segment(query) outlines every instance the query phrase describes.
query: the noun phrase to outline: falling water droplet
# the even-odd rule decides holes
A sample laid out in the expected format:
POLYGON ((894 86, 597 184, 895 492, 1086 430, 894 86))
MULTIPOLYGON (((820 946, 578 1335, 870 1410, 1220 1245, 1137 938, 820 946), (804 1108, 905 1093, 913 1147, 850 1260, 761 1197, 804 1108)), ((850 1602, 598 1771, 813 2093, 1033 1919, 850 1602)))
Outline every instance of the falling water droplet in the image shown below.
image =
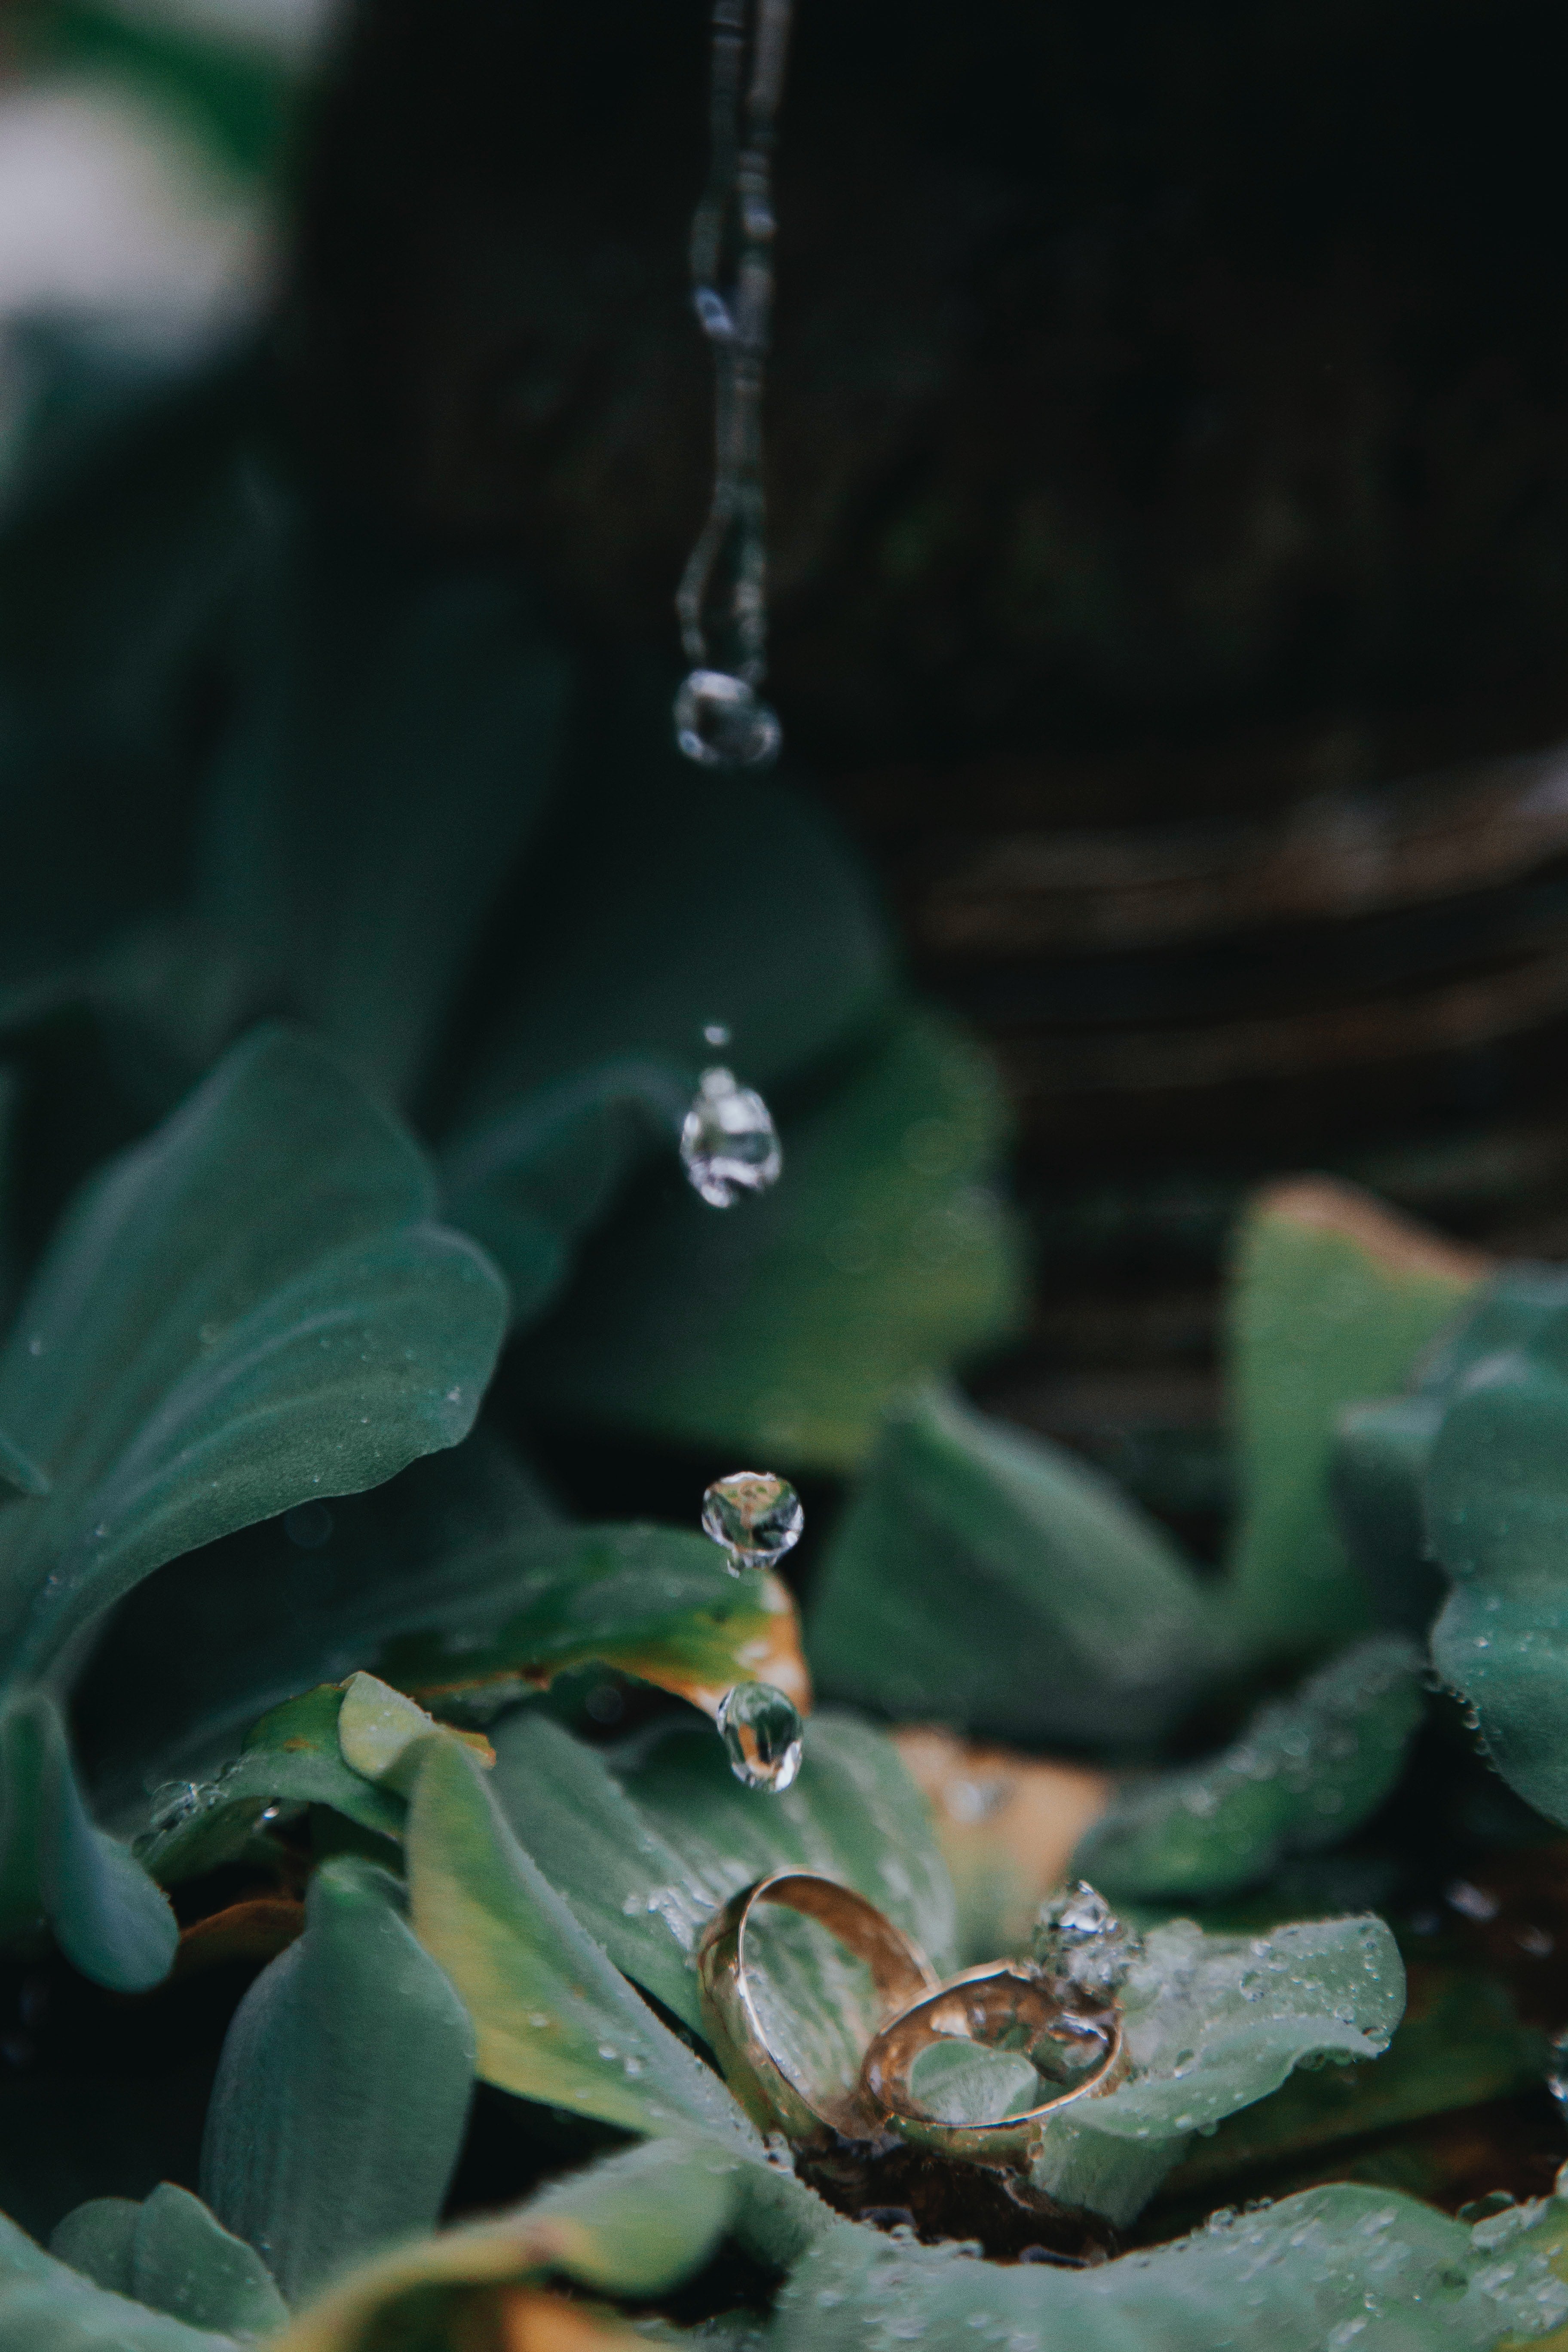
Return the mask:
POLYGON ((679 688, 673 709, 679 749, 691 761, 708 767, 757 767, 775 760, 782 743, 782 730, 776 715, 746 680, 726 671, 699 668, 689 673, 679 688))
POLYGON ((719 1021, 706 1024, 702 1031, 703 1039, 709 1045, 716 1048, 726 1048, 731 1041, 731 1031, 728 1025, 719 1021))
POLYGON ((1568 2111, 1568 2029, 1563 2029, 1554 2035, 1550 2042, 1551 2059, 1545 2077, 1546 2087, 1561 2107, 1568 2111))
POLYGON ((771 1568, 797 1542, 804 1528, 804 1511, 793 1486, 773 1474, 738 1470, 710 1486, 703 1496, 702 1525, 704 1532, 728 1553, 731 1572, 739 1574, 743 1568, 771 1568))
POLYGON ((759 1093, 739 1086, 729 1069, 718 1066, 702 1072, 699 1088, 682 1125, 679 1150, 689 1182, 710 1206, 728 1209, 742 1192, 766 1192, 777 1180, 782 1171, 782 1151, 770 1110, 759 1093))
POLYGON ((1079 1880, 1065 1886, 1041 1906, 1033 1936, 1033 1958, 1044 1972, 1081 1990, 1109 1993, 1118 1990, 1142 1950, 1142 1939, 1134 1930, 1124 1928, 1098 1890, 1079 1880))
POLYGON ((802 1760, 802 1722, 796 1708, 783 1692, 763 1682, 738 1684, 727 1693, 718 1711, 717 1721, 735 1776, 749 1787, 781 1793, 795 1781, 802 1760))

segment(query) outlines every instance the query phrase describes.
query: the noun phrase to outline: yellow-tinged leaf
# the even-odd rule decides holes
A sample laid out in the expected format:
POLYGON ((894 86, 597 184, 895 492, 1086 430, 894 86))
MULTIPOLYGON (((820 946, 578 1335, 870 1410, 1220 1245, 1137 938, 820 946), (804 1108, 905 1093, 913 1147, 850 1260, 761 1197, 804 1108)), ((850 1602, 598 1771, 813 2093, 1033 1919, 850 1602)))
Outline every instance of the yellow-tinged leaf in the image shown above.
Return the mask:
POLYGON ((1072 1853, 1081 1835, 1107 1807, 1116 1787, 1111 1776, 1082 1767, 1033 1759, 1005 1747, 965 1742, 937 1727, 908 1727, 893 1734, 901 1759, 930 1804, 936 1837, 958 1898, 965 1962, 1023 1950, 1040 1901, 1066 1877, 1072 1853))
POLYGON ((1403 1391, 1421 1354, 1487 1276, 1490 1261, 1430 1233, 1350 1184, 1316 1176, 1275 1185, 1254 1196, 1237 1233, 1229 1307, 1230 1385, 1242 1491, 1242 1515, 1228 1571, 1232 1606, 1251 1647, 1265 1652, 1310 1651, 1365 1629, 1367 1596, 1339 1537, 1330 1499, 1329 1475, 1335 1416, 1343 1406, 1403 1391))
POLYGON ((440 1725, 411 1698, 363 1670, 351 1675, 342 1685, 343 1696, 338 1717, 338 1740, 344 1760, 363 1778, 400 1791, 412 1768, 414 1748, 425 1738, 436 1735, 458 1741, 473 1752, 483 1767, 494 1766, 494 1750, 483 1735, 460 1731, 440 1725))

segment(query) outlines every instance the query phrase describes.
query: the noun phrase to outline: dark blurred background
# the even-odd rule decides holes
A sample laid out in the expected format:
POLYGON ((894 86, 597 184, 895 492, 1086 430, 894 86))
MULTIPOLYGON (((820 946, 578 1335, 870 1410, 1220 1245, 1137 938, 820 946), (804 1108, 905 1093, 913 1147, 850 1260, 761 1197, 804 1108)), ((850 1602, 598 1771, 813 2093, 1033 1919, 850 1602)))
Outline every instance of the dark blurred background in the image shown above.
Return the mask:
MULTIPOLYGON (((1039 1248, 1031 1334, 985 1383, 989 1402, 1102 1459, 1199 1541, 1226 1507, 1215 1379, 1215 1286, 1228 1221, 1247 1185, 1300 1166, 1350 1174, 1439 1225, 1515 1255, 1568 1253, 1568 238, 1559 151, 1568 24, 1542 0, 801 0, 779 170, 780 289, 769 415, 776 698, 796 780, 834 805, 881 876, 920 981, 992 1039, 1017 1106, 1017 1181, 1039 1248)), ((137 354, 232 334, 279 305, 289 412, 323 485, 427 542, 521 551, 577 633, 677 657, 670 595, 704 504, 710 388, 684 293, 685 230, 704 163, 706 14, 699 0, 569 7, 536 0, 373 0, 345 14, 286 0, 104 0, 16 11, 0 117, 0 309, 32 317, 51 299, 137 354), (53 294, 15 257, 16 159, 53 108, 57 191, 120 162, 118 190, 53 294)))

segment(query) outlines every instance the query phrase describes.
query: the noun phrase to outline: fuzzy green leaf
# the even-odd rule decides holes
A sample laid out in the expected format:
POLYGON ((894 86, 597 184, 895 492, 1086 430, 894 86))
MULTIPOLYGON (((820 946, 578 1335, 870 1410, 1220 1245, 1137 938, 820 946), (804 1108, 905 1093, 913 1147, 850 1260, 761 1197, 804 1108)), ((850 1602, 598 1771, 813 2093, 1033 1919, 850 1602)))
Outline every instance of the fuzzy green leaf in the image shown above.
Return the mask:
POLYGON ((567 664, 515 585, 495 575, 432 574, 347 533, 291 523, 276 535, 250 584, 243 648, 245 681, 205 812, 195 903, 199 914, 248 968, 257 997, 310 1021, 391 1098, 406 1100, 426 1071, 443 1024, 510 865, 542 817, 560 777, 570 678, 567 664))
POLYGON ((1563 2208, 1521 2208, 1518 2233, 1500 2250, 1483 2221, 1473 2231, 1415 2200, 1356 2185, 1313 2189, 1257 2210, 1221 2213, 1189 2238, 1079 2271, 1033 2264, 980 2263, 950 2243, 926 2247, 843 2224, 812 2248, 783 2292, 770 2341, 778 2352, 862 2352, 867 2344, 918 2341, 927 2352, 962 2352, 977 2342, 1100 2352, 1339 2352, 1361 2343, 1383 2352, 1487 2352, 1504 2336, 1534 2335, 1568 2314, 1568 2290, 1549 2265, 1563 2208))
POLYGON ((1402 1388, 1421 1354, 1461 1310, 1485 1276, 1484 1262, 1447 1247, 1347 1185, 1310 1179, 1263 1195, 1244 1222, 1237 1242, 1229 1307, 1229 1386, 1238 1448, 1242 1513, 1227 1570, 1231 1606, 1248 1647, 1267 1653, 1315 1648, 1364 1630, 1370 1614, 1365 1590, 1346 1555, 1335 1523, 1329 1485, 1335 1419, 1344 1406, 1402 1388))
POLYGON ((503 1610, 518 1556, 558 1517, 535 1483, 490 1432, 479 1428, 460 1446, 418 1460, 384 1487, 263 1523, 168 1565, 129 1597, 76 1688, 78 1713, 94 1749, 93 1793, 103 1816, 127 1830, 145 1829, 148 1780, 205 1780, 254 1737, 258 1719, 295 1696, 370 1665, 391 1636, 458 1619, 466 1610, 503 1610))
POLYGON ((405 1848, 412 1925, 420 1940, 456 1986, 473 2021, 480 2076, 508 2091, 647 2135, 699 2130, 751 2142, 749 2133, 724 2086, 665 2029, 584 1929, 507 1826, 475 1761, 450 1742, 433 1738, 426 1746, 409 1805, 405 1848))
POLYGON ((326 1054, 302 1038, 270 1028, 240 1045, 167 1125, 91 1182, 66 1221, 26 1297, 0 1364, 0 1423, 52 1474, 53 1492, 0 1511, 0 1610, 13 1674, 38 1670, 92 1619, 170 1557, 307 1498, 354 1491, 386 1478, 417 1454, 456 1443, 469 1428, 504 1327, 504 1302, 495 1272, 468 1243, 427 1223, 431 1185, 416 1150, 326 1054))
POLYGON ((50 2240, 50 2252, 100 2286, 198 2327, 209 2327, 247 2340, 277 2332, 287 2322, 287 2307, 255 2249, 226 2231, 196 2197, 165 2181, 142 2202, 115 2198, 99 2200, 77 2208, 58 2224, 50 2240))
POLYGON ((877 1049, 795 1116, 779 1115, 787 1175, 770 1194, 718 1213, 673 1183, 648 1196, 598 1246, 563 1308, 524 1349, 525 1377, 552 1409, 784 1461, 844 1469, 866 1454, 885 1402, 911 1380, 1004 1333, 1015 1317, 1019 1272, 1015 1239, 997 1201, 984 1188, 1001 1143, 1001 1108, 993 1074, 947 1026, 921 1014, 906 1017, 877 1049))
POLYGON ((1394 1785, 1422 1713, 1420 1652, 1402 1636, 1374 1636, 1356 1645, 1308 1680, 1290 1699, 1264 1706, 1228 1748, 1200 1764, 1130 1783, 1092 1826, 1077 1849, 1073 1869, 1116 1899, 1215 1896, 1259 1881, 1284 1857, 1336 1843, 1374 1811, 1394 1785))
POLYGON ((855 1887, 916 1938, 940 1969, 952 1965, 954 1900, 921 1801, 889 1739, 851 1717, 817 1714, 809 1725, 805 1761, 795 1786, 782 1797, 742 1787, 711 1731, 673 1730, 638 1761, 589 1748, 541 1713, 523 1707, 495 1727, 494 1795, 520 1842, 620 1969, 699 2032, 705 2032, 693 1958, 703 1928, 718 1906, 749 1880, 786 1866, 816 1869, 855 1887))
POLYGON ((460 1601, 454 1595, 426 1629, 388 1638, 366 1662, 384 1679, 447 1710, 468 1695, 485 1706, 580 1664, 597 1662, 617 1667, 714 1710, 729 1687, 742 1680, 768 1679, 805 1705, 807 1693, 792 1601, 779 1580, 759 1570, 732 1575, 717 1546, 694 1533, 634 1523, 623 1526, 562 1526, 474 1559, 470 1594, 460 1601))
POLYGON ((236 2336, 197 2326, 105 2288, 37 2246, 10 2221, 0 2216, 0 2352, 235 2352, 236 2336))
POLYGON ((1058 1449, 978 1415, 952 1394, 928 1389, 891 1418, 836 1531, 822 1566, 807 1626, 807 1655, 826 1692, 904 1717, 927 1717, 1020 1741, 1135 1745, 1173 1724, 1215 1669, 1218 1650, 1210 1605, 1196 1578, 1168 1538, 1106 1480, 1058 1449))
POLYGON ((1434 1547, 1457 1584, 1432 1633, 1432 1651, 1438 1672, 1474 1706, 1496 1767, 1533 1806, 1556 1821, 1568 1821, 1568 1738, 1563 1729, 1568 1690, 1568 1599, 1561 1570, 1568 1528, 1568 1318, 1566 1311, 1538 1335, 1530 1348, 1483 1359, 1460 1383, 1433 1448, 1427 1476, 1429 1528, 1434 1547))
POLYGON ((287 1811, 310 1805, 325 1805, 363 1828, 390 1839, 401 1836, 405 1808, 397 1796, 373 1786, 344 1759, 338 1733, 343 1693, 337 1685, 323 1685, 274 1709, 254 1727, 239 1753, 211 1780, 158 1790, 153 1808, 173 1797, 180 1816, 165 1828, 154 1828, 138 1840, 136 1853, 146 1870, 164 1885, 175 1885, 240 1857, 252 1843, 264 1809, 287 1811))
POLYGON ((1386 2046, 1404 2009, 1405 1973, 1392 1936, 1381 1919, 1366 1916, 1285 1927, 1264 1937, 1209 1937, 1186 1919, 1152 1930, 1121 1994, 1131 2074, 1117 2092, 1070 2105, 1051 2118, 1032 2177, 1064 2204, 1087 2206, 1121 2224, 1131 2219, 1182 2154, 1191 2135, 1276 2091, 1302 2058, 1325 2056, 1345 2062, 1374 2057, 1386 2046))
POLYGON ((11 1701, 0 1713, 0 1937, 12 1935, 46 1917, 65 1954, 85 1975, 118 1992, 142 1991, 166 1976, 177 1947, 178 1927, 166 1899, 125 1847, 92 1824, 78 1788, 63 1725, 54 1700, 36 1692, 11 1701))
MULTIPOLYGON (((473 2290, 516 2285, 550 2273, 564 2276, 595 2296, 620 2295, 639 2303, 666 2293, 699 2270, 727 2230, 745 2243, 756 2240, 759 2211, 777 2177, 710 2142, 664 2140, 613 2157, 546 2189, 511 2211, 450 2230, 392 2255, 351 2277, 296 2320, 276 2352, 367 2352, 370 2346, 445 2343, 447 2317, 472 2305, 473 2290)), ((793 2239, 768 2252, 773 2260, 795 2260, 816 2232, 830 2223, 826 2210, 791 2180, 790 2210, 802 2218, 793 2239)))
POLYGON ((436 2221, 461 2145, 473 2080, 473 2035, 461 2001, 404 1922, 395 1882, 376 1866, 346 1857, 321 1866, 310 1884, 305 1932, 258 1977, 232 2021, 215 2084, 202 2163, 203 2195, 224 2225, 256 2248, 291 2302, 343 2266, 436 2221))

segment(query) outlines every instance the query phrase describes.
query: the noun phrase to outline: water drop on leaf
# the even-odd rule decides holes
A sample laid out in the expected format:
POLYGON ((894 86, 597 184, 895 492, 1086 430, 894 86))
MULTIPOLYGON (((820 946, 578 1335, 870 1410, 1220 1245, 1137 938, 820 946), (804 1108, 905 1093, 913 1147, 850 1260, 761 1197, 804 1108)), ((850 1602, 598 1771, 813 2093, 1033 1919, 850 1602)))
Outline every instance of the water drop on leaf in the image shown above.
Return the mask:
POLYGON ((797 1711, 786 1696, 773 1685, 753 1681, 733 1686, 724 1696, 716 1717, 734 1775, 749 1787, 781 1793, 791 1786, 799 1770, 802 1759, 802 1722, 797 1711))

